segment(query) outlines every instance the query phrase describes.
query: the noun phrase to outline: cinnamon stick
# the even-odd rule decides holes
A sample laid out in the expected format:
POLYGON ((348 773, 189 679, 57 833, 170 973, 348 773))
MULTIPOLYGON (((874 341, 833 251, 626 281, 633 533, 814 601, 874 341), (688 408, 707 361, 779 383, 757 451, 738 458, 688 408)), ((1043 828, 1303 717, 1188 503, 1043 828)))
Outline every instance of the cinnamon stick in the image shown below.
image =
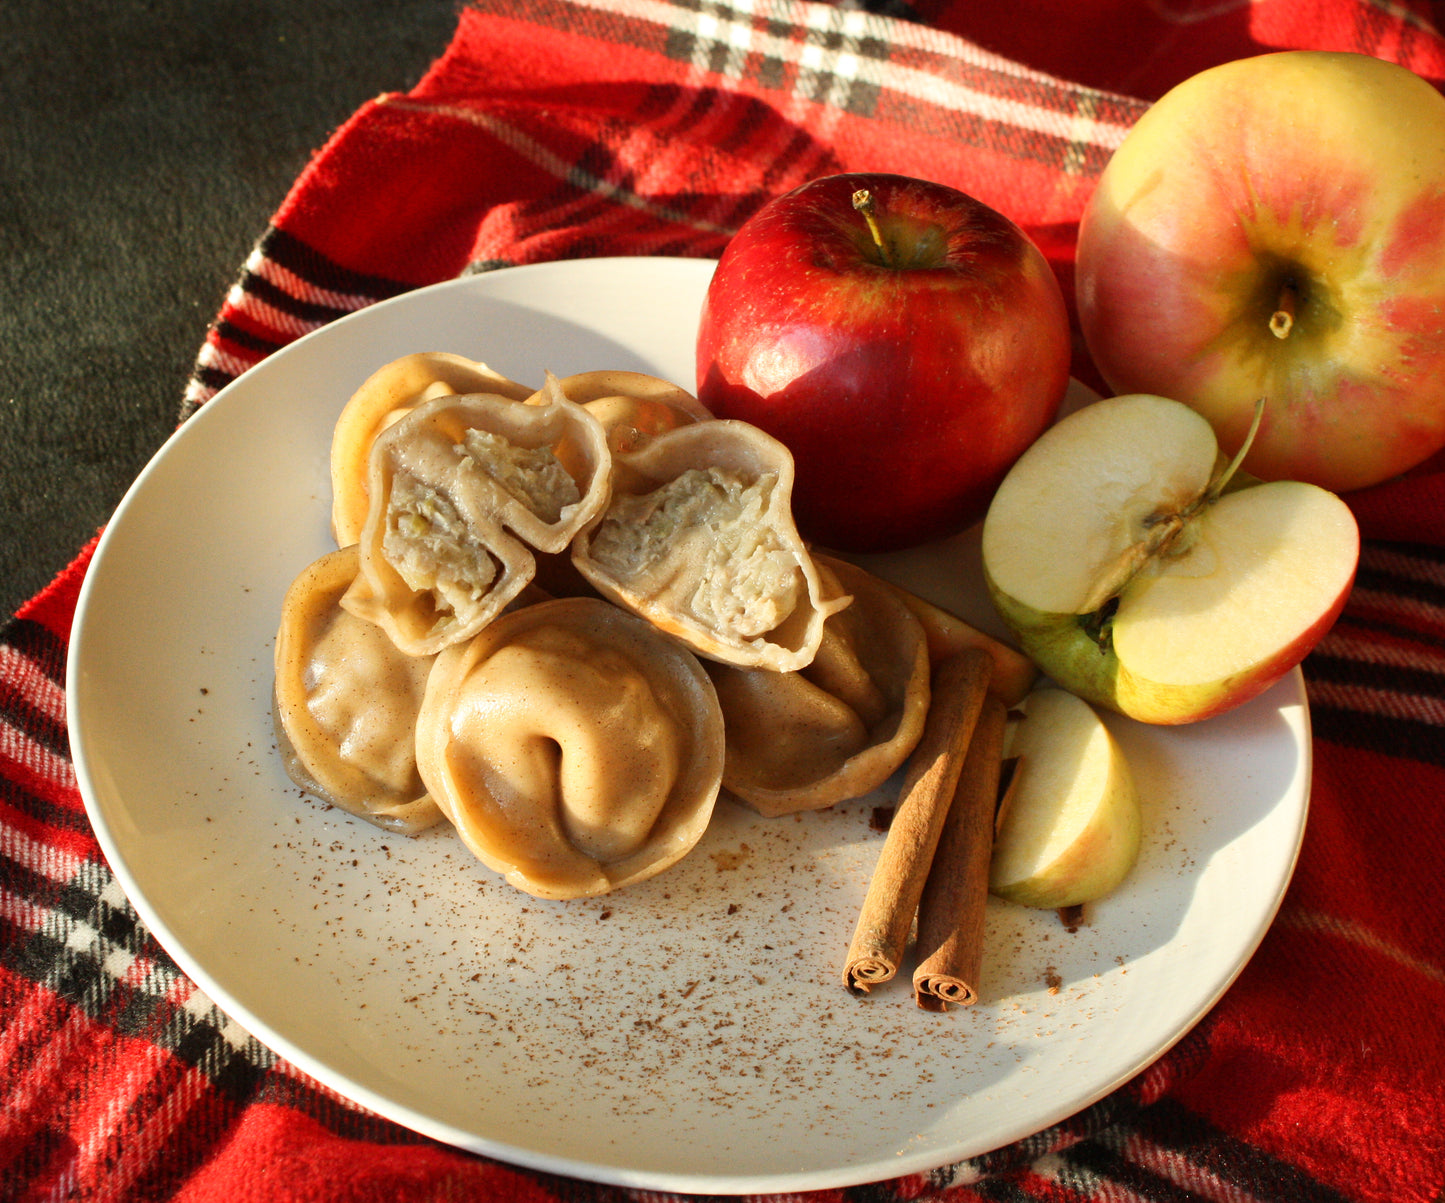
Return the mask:
POLYGON ((967 649, 943 662, 935 674, 932 698, 923 733, 911 757, 899 801, 873 874, 848 952, 843 976, 845 988, 856 995, 893 978, 901 961, 943 827, 962 769, 965 754, 989 688, 991 661, 986 651, 967 649))
POLYGON ((977 1000, 982 959, 989 870, 994 834, 994 812, 999 784, 1007 713, 1003 702, 991 694, 985 701, 974 730, 949 812, 920 902, 913 983, 916 1004, 927 1011, 944 1011, 948 1005, 970 1005, 977 1000))

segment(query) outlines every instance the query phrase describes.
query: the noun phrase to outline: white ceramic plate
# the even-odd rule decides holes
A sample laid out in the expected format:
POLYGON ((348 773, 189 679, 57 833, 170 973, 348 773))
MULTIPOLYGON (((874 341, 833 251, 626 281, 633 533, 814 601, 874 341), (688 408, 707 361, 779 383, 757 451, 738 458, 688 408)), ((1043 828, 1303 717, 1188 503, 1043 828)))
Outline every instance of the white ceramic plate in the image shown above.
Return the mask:
MULTIPOLYGON (((841 988, 840 968, 881 838, 869 825, 878 797, 809 815, 764 821, 727 802, 693 855, 656 879, 603 899, 547 904, 513 891, 476 863, 449 830, 398 838, 301 797, 282 772, 270 726, 271 645, 283 591, 301 568, 328 548, 328 442, 333 421, 356 386, 380 364, 416 350, 454 350, 524 381, 596 368, 637 368, 689 385, 696 320, 710 262, 613 258, 499 271, 410 293, 327 326, 250 370, 175 433, 129 492, 101 540, 80 601, 68 677, 72 746, 82 791, 102 847, 127 894, 163 946, 221 1008, 279 1054, 346 1096, 414 1130, 509 1162, 621 1185, 704 1194, 797 1191, 875 1181, 981 1154, 1071 1115, 1139 1072, 1191 1027, 1234 979, 1269 925, 1294 865, 1305 819, 1310 765, 1308 717, 1299 673, 1237 712, 1188 729, 1153 729, 1116 721, 1144 793, 1147 819, 1142 861, 1124 887, 1070 935, 1053 915, 991 902, 982 1001, 940 1017, 913 1007, 907 976, 861 1000, 841 988)), ((966 537, 880 563, 989 630, 997 627, 979 591, 976 540, 966 537)))

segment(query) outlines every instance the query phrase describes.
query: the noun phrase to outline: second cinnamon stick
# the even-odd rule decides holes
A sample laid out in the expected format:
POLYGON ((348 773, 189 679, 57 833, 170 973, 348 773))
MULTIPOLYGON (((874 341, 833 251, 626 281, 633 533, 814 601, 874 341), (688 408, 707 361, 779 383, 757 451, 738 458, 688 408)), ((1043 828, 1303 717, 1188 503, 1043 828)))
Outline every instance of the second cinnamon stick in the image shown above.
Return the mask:
POLYGON ((846 988, 857 995, 893 978, 901 962, 926 881, 963 766, 965 754, 987 694, 991 670, 990 657, 982 650, 968 649, 942 663, 935 675, 932 700, 922 736, 911 758, 896 810, 876 865, 848 953, 843 976, 846 988))
POLYGON ((933 861, 920 904, 913 983, 916 1005, 928 1011, 943 1011, 949 1005, 969 1005, 977 1001, 983 949, 989 870, 1007 716, 1003 702, 992 694, 985 700, 972 736, 950 810, 933 861))

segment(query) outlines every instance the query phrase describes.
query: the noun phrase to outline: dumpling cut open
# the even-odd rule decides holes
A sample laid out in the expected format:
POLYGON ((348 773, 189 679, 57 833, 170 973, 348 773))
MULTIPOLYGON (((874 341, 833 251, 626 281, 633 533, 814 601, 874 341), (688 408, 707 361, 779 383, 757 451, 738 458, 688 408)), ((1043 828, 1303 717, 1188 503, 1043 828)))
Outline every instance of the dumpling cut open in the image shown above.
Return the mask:
POLYGON ((374 442, 369 468, 370 507, 360 540, 360 577, 342 604, 382 626, 404 652, 431 655, 480 631, 516 598, 535 575, 534 551, 563 552, 577 530, 603 510, 609 495, 610 456, 602 427, 589 413, 554 390, 550 401, 521 404, 491 394, 445 397, 426 402, 387 428, 374 442))
POLYGON ((783 444, 747 422, 710 419, 660 434, 633 453, 616 455, 609 507, 573 541, 573 563, 601 594, 640 615, 707 658, 734 665, 789 671, 806 666, 818 651, 827 615, 848 605, 847 597, 825 599, 817 569, 797 530, 791 511, 794 459, 783 444))
POLYGON ((371 446, 380 432, 422 403, 440 396, 491 393, 519 402, 533 395, 534 389, 498 373, 484 363, 446 352, 425 352, 408 355, 384 365, 364 381, 342 410, 333 432, 330 453, 332 493, 332 533, 339 548, 358 542, 368 510, 368 468, 371 446))
POLYGON ((818 556, 816 565, 832 592, 852 595, 853 604, 827 618, 819 650, 810 665, 789 674, 708 664, 724 716, 726 739, 725 788, 762 814, 772 816, 824 808, 865 794, 880 786, 904 763, 921 737, 930 701, 930 663, 923 625, 893 589, 861 568, 831 557, 818 556))
MULTIPOLYGON (((534 404, 547 398, 553 386, 596 418, 602 427, 613 459, 612 486, 627 473, 616 456, 635 451, 660 434, 681 426, 712 417, 691 394, 673 383, 649 374, 622 370, 595 370, 563 377, 537 393, 534 404)), ((569 551, 555 554, 538 554, 535 583, 554 596, 596 596, 596 589, 577 571, 569 551)))
POLYGON ((411 834, 440 822, 443 816, 420 779, 414 756, 415 723, 433 658, 409 656, 398 650, 382 629, 341 609, 338 602, 357 574, 358 556, 354 546, 326 554, 299 573, 285 596, 274 651, 275 674, 273 715, 278 744, 288 775, 305 791, 383 828, 411 834))
POLYGON ((723 726, 713 687, 695 656, 639 619, 597 598, 555 599, 510 612, 470 640, 441 652, 430 678, 417 726, 417 757, 422 778, 473 854, 514 886, 539 898, 566 899, 599 895, 651 877, 681 859, 701 839, 710 819, 723 773, 723 726))

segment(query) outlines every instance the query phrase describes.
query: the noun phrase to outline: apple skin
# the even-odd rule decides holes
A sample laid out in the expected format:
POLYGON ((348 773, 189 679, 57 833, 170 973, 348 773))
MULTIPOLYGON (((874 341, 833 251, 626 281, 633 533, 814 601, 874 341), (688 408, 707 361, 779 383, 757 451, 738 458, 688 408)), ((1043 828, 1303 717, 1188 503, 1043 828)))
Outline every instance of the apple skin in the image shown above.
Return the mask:
POLYGON ((1445 445, 1445 99, 1429 83, 1402 67, 1358 53, 1288 51, 1239 60, 1203 71, 1167 93, 1139 120, 1108 163, 1081 219, 1075 283, 1081 331, 1097 368, 1115 393, 1153 393, 1185 401, 1210 420, 1227 454, 1242 446, 1257 397, 1267 398, 1265 418, 1244 467, 1263 480, 1304 480, 1340 494, 1377 483, 1415 466, 1445 445), (1269 327, 1283 296, 1295 309, 1287 337, 1277 337, 1269 327))
POLYGON ((1111 646, 1102 648, 1083 626, 1087 615, 1043 613, 1004 594, 986 574, 988 591, 1002 619, 1015 632, 1021 648, 1047 677, 1066 683, 1069 691, 1087 701, 1148 724, 1177 725, 1201 721, 1237 707, 1264 692, 1303 660, 1335 622, 1349 598, 1348 584, 1334 605, 1274 656, 1256 664, 1248 671, 1199 685, 1164 684, 1135 676, 1122 664, 1111 646))
POLYGON ((794 515, 805 539, 845 551, 882 551, 915 545, 959 531, 982 517, 994 489, 1015 459, 1052 422, 1068 385, 1071 337, 1063 296, 1044 255, 1012 221, 977 200, 944 185, 890 174, 850 173, 818 178, 765 204, 729 241, 707 293, 697 339, 697 397, 713 415, 749 421, 783 441, 795 457, 794 515), (859 188, 871 192, 881 226, 906 266, 885 265, 852 198, 859 188))

